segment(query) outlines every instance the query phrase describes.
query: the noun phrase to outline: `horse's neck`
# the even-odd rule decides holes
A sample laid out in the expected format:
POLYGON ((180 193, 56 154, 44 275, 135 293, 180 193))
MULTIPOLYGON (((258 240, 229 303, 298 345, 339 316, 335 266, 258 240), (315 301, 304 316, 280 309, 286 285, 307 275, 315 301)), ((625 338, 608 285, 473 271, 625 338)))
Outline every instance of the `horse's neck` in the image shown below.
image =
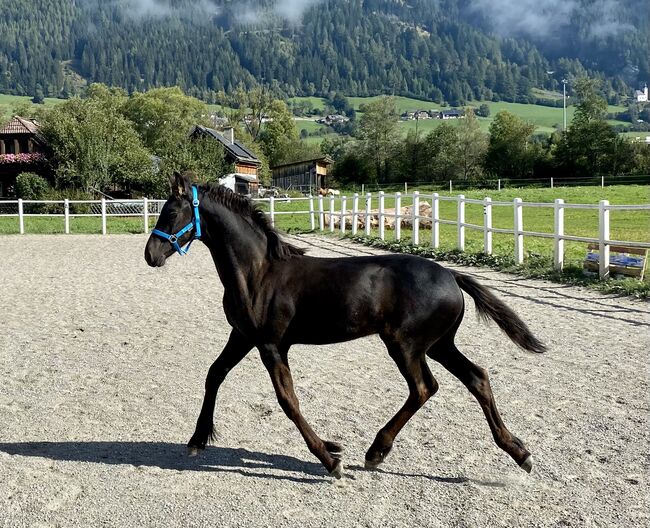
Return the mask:
POLYGON ((243 295, 250 294, 250 284, 255 284, 256 276, 266 263, 266 240, 243 218, 223 206, 216 206, 206 218, 207 230, 207 236, 204 241, 209 249, 218 272, 225 289, 233 294, 238 291, 243 295))

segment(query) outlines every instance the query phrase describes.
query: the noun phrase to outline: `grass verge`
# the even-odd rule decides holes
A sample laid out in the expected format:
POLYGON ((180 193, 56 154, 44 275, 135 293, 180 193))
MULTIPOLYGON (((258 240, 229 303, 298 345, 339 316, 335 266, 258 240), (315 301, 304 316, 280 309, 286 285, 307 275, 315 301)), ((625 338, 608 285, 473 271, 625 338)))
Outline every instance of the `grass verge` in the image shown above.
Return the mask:
POLYGON ((373 237, 357 236, 350 236, 344 237, 357 243, 394 252, 412 254, 439 261, 446 261, 468 266, 475 266, 488 267, 495 270, 511 273, 524 277, 548 280, 554 282, 572 285, 585 286, 603 293, 624 295, 642 299, 650 299, 650 282, 633 279, 616 279, 602 280, 584 275, 581 267, 574 265, 570 265, 559 271, 553 269, 551 257, 540 255, 532 255, 521 265, 516 265, 513 256, 497 255, 487 255, 483 253, 454 250, 435 249, 429 246, 416 246, 404 241, 388 241, 373 237))

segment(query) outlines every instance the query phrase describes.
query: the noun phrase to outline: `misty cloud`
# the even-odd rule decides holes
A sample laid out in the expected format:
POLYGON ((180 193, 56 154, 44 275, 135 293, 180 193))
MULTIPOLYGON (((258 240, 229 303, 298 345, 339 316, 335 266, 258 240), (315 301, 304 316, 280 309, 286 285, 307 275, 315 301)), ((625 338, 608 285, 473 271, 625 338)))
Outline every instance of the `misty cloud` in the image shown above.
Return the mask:
POLYGON ((134 18, 152 17, 161 18, 174 14, 180 14, 193 15, 197 14, 206 15, 214 15, 218 13, 219 9, 214 3, 209 0, 196 0, 183 10, 174 8, 170 4, 168 0, 125 0, 121 3, 124 13, 134 18))
POLYGON ((324 0, 276 0, 270 7, 262 8, 256 6, 249 2, 245 2, 238 3, 238 11, 235 17, 237 23, 244 25, 268 25, 279 19, 287 21, 292 24, 298 24, 302 19, 306 12, 312 7, 322 2, 324 0))
POLYGON ((621 21, 621 13, 625 13, 627 8, 621 0, 597 0, 589 2, 574 0, 470 0, 470 10, 483 16, 497 33, 506 36, 527 36, 541 38, 555 35, 568 26, 572 18, 578 14, 589 22, 588 36, 604 36, 618 33, 633 27, 621 21))

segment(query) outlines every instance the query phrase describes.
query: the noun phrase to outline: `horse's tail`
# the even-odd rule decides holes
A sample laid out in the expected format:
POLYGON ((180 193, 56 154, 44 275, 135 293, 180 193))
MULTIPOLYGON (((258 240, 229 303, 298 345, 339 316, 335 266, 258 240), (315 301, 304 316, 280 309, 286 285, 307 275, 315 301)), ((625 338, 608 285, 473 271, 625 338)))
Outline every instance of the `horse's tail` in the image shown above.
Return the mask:
POLYGON ((458 286, 472 297, 475 303, 479 317, 485 320, 492 319, 511 340, 524 350, 539 353, 546 351, 545 345, 535 337, 524 322, 517 316, 515 312, 506 305, 485 287, 469 276, 453 271, 454 276, 458 286))

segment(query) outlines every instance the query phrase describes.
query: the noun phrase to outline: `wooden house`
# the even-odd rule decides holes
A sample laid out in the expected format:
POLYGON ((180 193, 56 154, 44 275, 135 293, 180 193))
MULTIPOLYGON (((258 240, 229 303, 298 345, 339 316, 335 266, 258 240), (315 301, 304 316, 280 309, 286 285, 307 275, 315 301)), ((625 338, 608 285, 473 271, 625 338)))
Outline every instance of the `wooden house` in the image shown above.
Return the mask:
POLYGON ((198 125, 190 131, 190 137, 209 137, 214 139, 220 143, 224 148, 226 161, 233 164, 235 169, 235 173, 252 175, 257 176, 261 161, 246 147, 241 143, 235 140, 234 135, 234 130, 230 128, 221 133, 213 129, 198 125))
POLYGON ((16 116, 0 128, 0 197, 14 197, 16 178, 21 172, 33 172, 46 176, 46 144, 39 132, 39 125, 37 121, 16 116))
POLYGON ((328 168, 334 161, 327 156, 316 158, 302 161, 279 165, 271 168, 273 185, 285 189, 295 189, 304 192, 309 192, 314 193, 321 189, 328 188, 327 175, 328 168))

